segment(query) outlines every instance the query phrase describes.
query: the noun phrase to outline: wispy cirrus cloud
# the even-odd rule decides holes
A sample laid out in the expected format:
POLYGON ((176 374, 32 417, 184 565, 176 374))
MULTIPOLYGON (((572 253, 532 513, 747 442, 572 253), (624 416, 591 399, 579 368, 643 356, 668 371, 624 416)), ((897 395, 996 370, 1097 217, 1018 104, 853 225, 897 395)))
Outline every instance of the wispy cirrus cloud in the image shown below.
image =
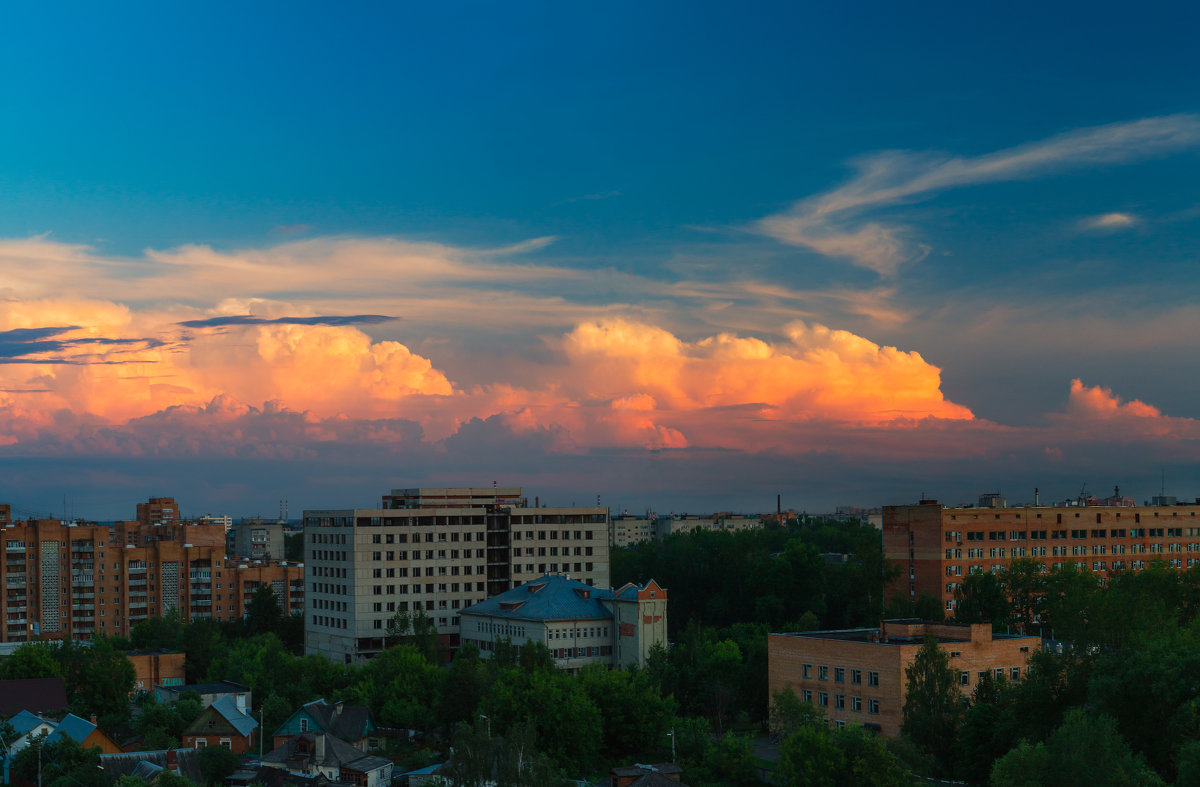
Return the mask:
POLYGON ((980 184, 1036 178, 1087 166, 1126 163, 1200 147, 1200 116, 1181 114, 1081 129, 971 158, 940 153, 884 151, 854 160, 855 175, 850 181, 828 192, 800 200, 785 211, 765 217, 752 226, 754 231, 784 243, 807 248, 826 256, 842 258, 887 277, 895 276, 902 265, 925 255, 930 247, 917 241, 911 227, 869 219, 871 210, 927 199, 940 192, 980 184))
POLYGON ((234 315, 182 321, 177 324, 182 327, 197 328, 254 325, 321 325, 338 326, 367 325, 393 321, 399 318, 382 315, 362 314, 364 315, 324 315, 301 317, 288 317, 268 318, 251 315, 234 315))

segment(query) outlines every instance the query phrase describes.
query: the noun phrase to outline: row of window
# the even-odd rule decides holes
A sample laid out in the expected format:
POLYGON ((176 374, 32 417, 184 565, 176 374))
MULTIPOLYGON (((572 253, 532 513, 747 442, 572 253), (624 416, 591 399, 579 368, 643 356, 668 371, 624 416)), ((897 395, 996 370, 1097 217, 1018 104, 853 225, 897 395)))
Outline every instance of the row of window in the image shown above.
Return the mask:
MULTIPOLYGON (((1200 528, 1115 528, 1113 529, 1075 529, 1028 531, 987 531, 985 540, 985 531, 969 531, 965 533, 966 541, 1017 541, 1032 540, 1063 540, 1145 538, 1174 538, 1191 537, 1200 535, 1200 528)), ((961 543, 964 533, 959 531, 946 531, 945 541, 961 543)))
MULTIPOLYGON (((1102 512, 1095 512, 1095 519, 1096 523, 1102 523, 1102 512)), ((1064 513, 1056 513, 1056 523, 1061 524, 1063 520, 1064 513)), ((1134 521, 1140 524, 1141 516, 1141 512, 1134 512, 1134 521)), ((1013 518, 1019 521, 1025 517, 1020 513, 1015 513, 1013 518)), ((979 513, 970 515, 973 520, 978 520, 980 517, 979 513)), ((1122 515, 1121 511, 1114 512, 1116 519, 1120 519, 1122 515)), ((1000 520, 1004 515, 997 513, 994 516, 995 520, 1000 520)), ((1044 514, 1036 512, 1035 519, 1042 519, 1044 514)), ((1160 517, 1160 512, 1156 511, 1151 513, 1154 518, 1160 517)), ((1081 518, 1081 512, 1075 512, 1073 517, 1077 519, 1081 518)), ((1170 513, 1172 517, 1179 517, 1179 512, 1174 511, 1170 513)), ((953 521, 958 519, 958 515, 950 515, 950 519, 953 521)), ((1196 511, 1192 511, 1187 515, 1194 518, 1196 515, 1196 511)), ((1192 528, 1190 529, 1200 531, 1200 528, 1192 528)))
MULTIPOLYGON (((816 679, 822 681, 829 680, 831 667, 824 665, 815 665, 816 679)), ((847 670, 841 667, 832 667, 833 681, 836 683, 845 683, 847 670)), ((850 683, 854 685, 861 685, 864 670, 855 668, 849 669, 850 677, 850 683)), ((879 673, 875 671, 867 671, 867 686, 879 686, 879 673)), ((807 679, 813 678, 814 664, 804 663, 802 667, 802 676, 807 679)))
MULTIPOLYGON (((386 585, 373 585, 373 595, 390 595, 404 595, 409 593, 409 586, 405 584, 390 584, 386 585)), ((440 583, 436 585, 437 593, 460 592, 460 583, 440 583)), ((424 587, 425 594, 434 594, 435 583, 426 583, 424 587)), ((474 586, 474 592, 485 592, 485 582, 476 582, 474 586)), ((413 583, 411 592, 419 595, 422 591, 422 585, 413 583)), ((472 592, 472 583, 462 583, 461 592, 472 592)))
MULTIPOLYGON (((830 693, 828 692, 805 689, 803 693, 803 700, 811 704, 816 700, 816 706, 830 708, 830 693)), ((880 700, 876 698, 867 698, 867 714, 880 714, 880 700)), ((837 710, 846 710, 846 694, 833 694, 833 707, 837 710)), ((863 698, 858 696, 850 696, 850 711, 855 712, 863 712, 863 698)))

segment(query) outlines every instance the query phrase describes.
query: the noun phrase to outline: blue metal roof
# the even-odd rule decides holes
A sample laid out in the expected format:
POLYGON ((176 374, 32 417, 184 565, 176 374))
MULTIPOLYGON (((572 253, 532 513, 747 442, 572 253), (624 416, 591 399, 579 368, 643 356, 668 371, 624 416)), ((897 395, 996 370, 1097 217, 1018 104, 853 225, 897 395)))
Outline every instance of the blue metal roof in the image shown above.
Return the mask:
POLYGON ((247 736, 258 727, 258 723, 239 709, 234 699, 228 695, 224 695, 212 703, 211 708, 229 722, 238 732, 242 736, 247 736))
POLYGON ((96 725, 76 715, 68 713, 46 739, 46 743, 54 743, 62 736, 67 737, 78 743, 83 743, 90 734, 96 729, 96 725))
POLYGON ((581 582, 557 575, 546 575, 464 609, 460 614, 537 621, 596 619, 612 619, 612 612, 600 602, 600 598, 612 598, 612 591, 591 587, 581 582))
POLYGON ((11 718, 9 722, 19 736, 24 735, 34 729, 41 724, 48 724, 52 726, 54 723, 46 720, 27 710, 22 710, 11 718))

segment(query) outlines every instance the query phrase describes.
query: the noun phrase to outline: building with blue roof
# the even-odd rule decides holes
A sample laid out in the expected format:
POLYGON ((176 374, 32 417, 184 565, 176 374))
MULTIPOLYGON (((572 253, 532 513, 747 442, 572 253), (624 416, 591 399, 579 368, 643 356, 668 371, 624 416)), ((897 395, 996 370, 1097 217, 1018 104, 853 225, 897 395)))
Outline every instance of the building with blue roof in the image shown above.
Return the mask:
POLYGON ((618 589, 596 588, 562 575, 548 574, 467 608, 460 613, 462 642, 475 644, 484 658, 490 658, 495 651, 497 643, 506 638, 518 649, 529 643, 542 643, 547 647, 559 668, 575 671, 591 663, 612 667, 644 666, 654 645, 667 643, 667 592, 652 580, 641 586, 630 583, 618 589))
POLYGON ((255 730, 259 727, 258 722, 243 712, 235 698, 224 694, 206 708, 184 732, 183 737, 185 747, 202 748, 208 746, 220 746, 231 750, 236 754, 244 754, 252 751, 255 744, 255 730))

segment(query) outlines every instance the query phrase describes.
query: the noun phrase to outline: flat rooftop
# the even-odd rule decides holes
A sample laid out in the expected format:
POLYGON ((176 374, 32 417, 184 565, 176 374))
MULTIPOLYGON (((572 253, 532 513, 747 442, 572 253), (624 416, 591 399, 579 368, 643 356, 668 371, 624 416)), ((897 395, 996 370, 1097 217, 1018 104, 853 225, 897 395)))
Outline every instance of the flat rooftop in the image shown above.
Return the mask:
POLYGON ((993 633, 990 624, 971 624, 950 622, 924 621, 916 619, 885 620, 880 627, 800 632, 778 632, 771 635, 789 637, 900 646, 922 644, 928 636, 940 644, 968 643, 979 640, 998 640, 1037 639, 1026 635, 993 633))

